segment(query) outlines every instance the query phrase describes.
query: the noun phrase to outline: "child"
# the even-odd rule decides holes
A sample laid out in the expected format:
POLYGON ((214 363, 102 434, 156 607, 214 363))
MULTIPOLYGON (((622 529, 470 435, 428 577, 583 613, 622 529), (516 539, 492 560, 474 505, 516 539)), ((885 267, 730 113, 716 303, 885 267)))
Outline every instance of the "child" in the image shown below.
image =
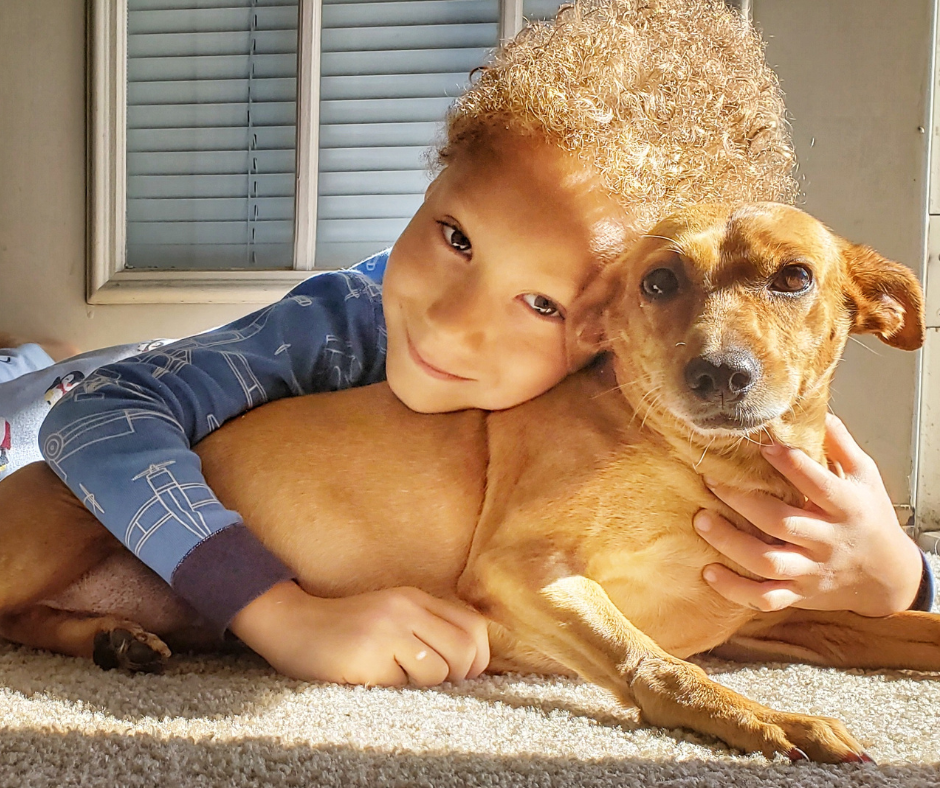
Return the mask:
MULTIPOLYGON (((190 445, 239 412, 277 397, 368 384, 385 378, 406 405, 423 412, 509 408, 548 389, 588 359, 565 354, 564 314, 596 264, 616 255, 659 216, 700 199, 793 199, 792 156, 777 82, 763 61, 759 39, 721 0, 626 0, 619 2, 582 2, 561 11, 553 24, 530 26, 499 53, 452 109, 426 200, 393 248, 348 271, 315 275, 278 302, 222 328, 102 369, 81 383, 50 412, 39 438, 48 463, 108 528, 220 629, 229 629, 281 671, 294 677, 371 684, 428 684, 477 676, 489 661, 484 620, 474 612, 411 589, 395 589, 343 599, 313 599, 290 580, 291 574, 253 538, 236 513, 224 509, 206 485, 190 445)), ((859 530, 886 532, 883 522, 864 521, 859 530)))

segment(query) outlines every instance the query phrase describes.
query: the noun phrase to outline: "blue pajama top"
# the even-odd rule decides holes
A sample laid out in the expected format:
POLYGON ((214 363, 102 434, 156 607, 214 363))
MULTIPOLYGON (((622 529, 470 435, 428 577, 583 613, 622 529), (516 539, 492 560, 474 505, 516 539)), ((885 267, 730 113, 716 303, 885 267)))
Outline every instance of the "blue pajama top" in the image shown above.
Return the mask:
POLYGON ((225 422, 256 406, 282 397, 343 389, 382 381, 385 377, 386 335, 380 286, 388 255, 387 250, 346 271, 327 272, 309 277, 279 301, 224 326, 96 369, 51 408, 40 429, 39 446, 45 460, 93 514, 116 536, 220 631, 240 609, 277 583, 293 576, 249 531, 238 513, 224 508, 203 478, 200 460, 190 447, 225 422))

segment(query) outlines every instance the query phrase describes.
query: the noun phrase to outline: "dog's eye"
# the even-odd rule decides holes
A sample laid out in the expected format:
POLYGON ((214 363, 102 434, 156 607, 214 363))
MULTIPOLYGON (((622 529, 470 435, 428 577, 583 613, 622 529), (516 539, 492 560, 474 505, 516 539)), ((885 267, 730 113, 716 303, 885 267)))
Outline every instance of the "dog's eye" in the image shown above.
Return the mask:
POLYGON ((652 299, 663 299, 668 298, 675 294, 679 288, 679 281, 674 271, 668 268, 658 268, 648 273, 643 279, 641 284, 644 294, 652 299))
POLYGON ((782 293, 793 294, 802 292, 808 289, 812 283, 813 279, 812 274, 809 269, 801 265, 793 265, 784 266, 776 275, 772 281, 770 286, 773 291, 782 293))

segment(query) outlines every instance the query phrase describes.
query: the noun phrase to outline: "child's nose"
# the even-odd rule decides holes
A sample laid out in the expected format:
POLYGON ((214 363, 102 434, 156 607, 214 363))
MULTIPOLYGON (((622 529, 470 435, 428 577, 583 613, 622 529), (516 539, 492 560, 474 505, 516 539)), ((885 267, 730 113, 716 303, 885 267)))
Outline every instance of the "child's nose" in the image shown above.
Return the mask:
POLYGON ((494 318, 491 301, 479 285, 474 283, 465 283, 460 287, 450 287, 440 294, 432 303, 428 311, 428 320, 435 329, 445 334, 449 334, 453 339, 461 341, 473 349, 478 349, 484 342, 488 322, 494 318))

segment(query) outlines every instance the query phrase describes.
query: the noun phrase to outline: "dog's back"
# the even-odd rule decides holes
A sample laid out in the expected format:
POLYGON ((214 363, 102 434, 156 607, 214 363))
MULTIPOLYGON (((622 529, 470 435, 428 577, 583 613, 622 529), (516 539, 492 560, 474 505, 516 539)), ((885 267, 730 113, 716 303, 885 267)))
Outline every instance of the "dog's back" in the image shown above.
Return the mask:
POLYGON ((413 585, 440 597, 450 597, 466 561, 473 529, 483 499, 486 469, 485 413, 476 410, 447 415, 420 415, 405 408, 384 383, 364 388, 285 399, 249 412, 196 445, 207 480, 224 505, 240 513, 251 530, 294 571, 305 590, 319 596, 344 596, 385 587, 413 585))

